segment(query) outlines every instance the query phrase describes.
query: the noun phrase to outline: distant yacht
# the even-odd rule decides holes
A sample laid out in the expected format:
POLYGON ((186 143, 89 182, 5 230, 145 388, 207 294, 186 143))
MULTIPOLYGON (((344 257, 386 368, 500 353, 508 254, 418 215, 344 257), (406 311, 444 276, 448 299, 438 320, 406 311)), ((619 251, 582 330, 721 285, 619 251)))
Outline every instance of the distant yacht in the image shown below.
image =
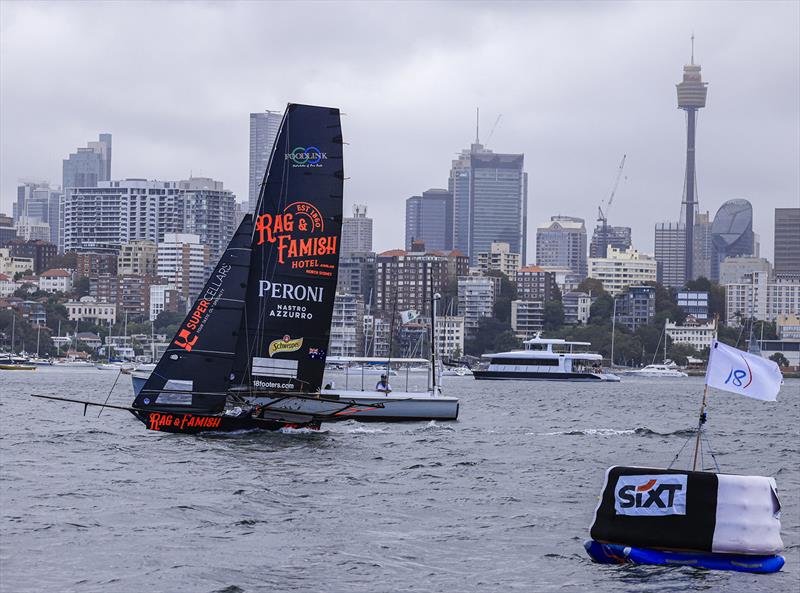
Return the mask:
POLYGON ((574 381, 621 381, 618 376, 604 371, 602 367, 602 356, 596 353, 576 351, 576 347, 589 347, 592 343, 584 342, 571 342, 560 339, 544 339, 538 335, 524 342, 525 349, 491 354, 483 354, 483 358, 489 358, 488 367, 480 370, 473 369, 473 375, 476 380, 551 380, 574 381))
POLYGON ((675 378, 684 377, 688 377, 688 374, 682 371, 671 361, 665 361, 665 364, 650 364, 641 369, 626 371, 624 376, 643 377, 670 377, 675 378))

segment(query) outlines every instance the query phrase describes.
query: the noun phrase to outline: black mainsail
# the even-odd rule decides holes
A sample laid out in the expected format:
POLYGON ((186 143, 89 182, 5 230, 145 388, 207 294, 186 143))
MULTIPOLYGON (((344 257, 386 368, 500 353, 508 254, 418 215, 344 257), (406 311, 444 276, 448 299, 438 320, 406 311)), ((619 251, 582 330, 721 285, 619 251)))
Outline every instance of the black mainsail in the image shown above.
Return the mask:
POLYGON ((246 215, 207 282, 152 373, 133 403, 133 407, 140 409, 177 409, 184 411, 220 412, 224 408, 237 342, 244 307, 251 255, 252 216, 246 215))
POLYGON ((251 266, 246 301, 232 383, 240 389, 252 391, 298 391, 313 393, 320 389, 324 371, 337 280, 342 216, 343 176, 342 134, 339 109, 295 104, 289 104, 279 130, 262 186, 254 217, 251 266))

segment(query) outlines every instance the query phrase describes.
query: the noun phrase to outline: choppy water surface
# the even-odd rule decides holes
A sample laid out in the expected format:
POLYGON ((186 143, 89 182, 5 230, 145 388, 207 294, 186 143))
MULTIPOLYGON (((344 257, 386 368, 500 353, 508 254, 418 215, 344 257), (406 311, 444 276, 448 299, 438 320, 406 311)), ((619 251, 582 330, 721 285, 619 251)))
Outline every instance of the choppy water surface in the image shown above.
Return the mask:
MULTIPOLYGON (((103 400, 115 378, 114 372, 46 368, 31 372, 0 372, 0 427, 2 534, 0 541, 0 591, 17 593, 46 591, 105 592, 179 591, 232 593, 260 591, 424 592, 521 591, 797 591, 800 584, 800 382, 788 382, 776 404, 721 394, 712 395, 709 423, 711 443, 724 472, 775 475, 782 498, 787 564, 782 573, 766 576, 657 567, 608 567, 591 564, 582 549, 607 465, 618 464, 666 466, 691 433, 699 407, 703 380, 627 380, 620 384, 488 383, 466 378, 446 378, 447 393, 462 397, 461 418, 455 423, 370 424, 330 424, 319 434, 174 435, 150 432, 126 412, 108 410, 98 419, 96 409, 83 418, 81 406, 31 399, 30 392, 103 400)), ((130 379, 122 376, 110 402, 125 405, 130 401, 130 379)))

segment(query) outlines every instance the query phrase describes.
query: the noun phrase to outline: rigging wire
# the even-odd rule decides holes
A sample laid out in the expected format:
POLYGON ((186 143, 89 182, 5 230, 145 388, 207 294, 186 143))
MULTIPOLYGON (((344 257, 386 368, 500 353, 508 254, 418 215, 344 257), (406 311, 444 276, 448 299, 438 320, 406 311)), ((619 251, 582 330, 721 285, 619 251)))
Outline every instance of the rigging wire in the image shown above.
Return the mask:
POLYGON ((100 409, 97 417, 99 418, 109 399, 111 394, 117 383, 119 378, 121 375, 121 369, 120 369, 116 378, 111 388, 108 393, 103 405, 100 409))

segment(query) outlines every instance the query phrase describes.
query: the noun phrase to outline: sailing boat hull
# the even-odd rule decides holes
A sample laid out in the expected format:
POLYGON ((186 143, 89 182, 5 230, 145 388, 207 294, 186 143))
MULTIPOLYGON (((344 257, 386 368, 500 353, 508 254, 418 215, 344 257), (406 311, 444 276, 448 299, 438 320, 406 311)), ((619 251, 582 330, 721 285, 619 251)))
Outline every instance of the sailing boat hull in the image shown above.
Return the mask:
POLYGON ((136 410, 132 412, 150 430, 173 433, 194 434, 205 432, 230 432, 252 430, 276 431, 287 429, 305 428, 315 430, 320 426, 318 421, 296 423, 278 419, 266 418, 257 418, 245 415, 239 416, 195 414, 136 410))
POLYGON ((772 573, 780 571, 786 561, 781 555, 754 555, 667 551, 598 542, 593 540, 589 540, 583 544, 588 554, 595 562, 603 564, 640 564, 674 566, 687 566, 715 570, 728 570, 755 573, 772 573))

